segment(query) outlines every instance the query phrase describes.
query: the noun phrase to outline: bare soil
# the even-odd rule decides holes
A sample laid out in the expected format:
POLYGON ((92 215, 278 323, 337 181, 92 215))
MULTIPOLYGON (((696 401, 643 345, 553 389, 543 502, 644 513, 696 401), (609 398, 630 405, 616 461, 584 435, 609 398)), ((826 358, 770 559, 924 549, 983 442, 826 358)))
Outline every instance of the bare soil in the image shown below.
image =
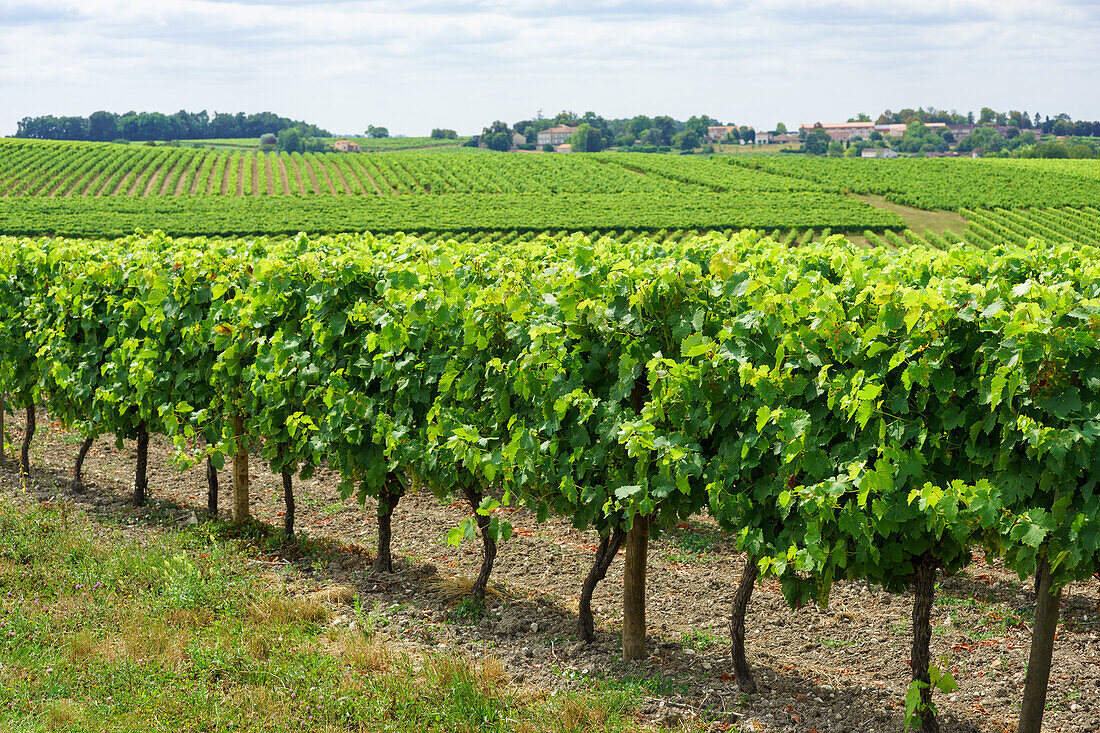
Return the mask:
MULTIPOLYGON (((576 636, 578 594, 599 539, 556 518, 539 525, 525 508, 500 509, 515 527, 515 536, 501 546, 492 580, 496 592, 481 619, 461 614, 460 591, 477 573, 481 545, 447 546, 443 535, 467 514, 465 503, 442 504, 427 492, 403 498, 393 518, 394 575, 370 574, 376 533, 373 501, 364 506, 338 496, 336 474, 322 469, 309 481, 294 480, 299 531, 342 547, 327 566, 306 571, 314 590, 336 582, 356 586, 363 607, 384 609, 401 644, 418 649, 452 647, 472 657, 498 657, 514 679, 554 688, 587 689, 597 685, 641 685, 646 691, 641 715, 668 727, 693 718, 712 730, 797 731, 902 731, 903 701, 908 682, 911 595, 891 595, 861 583, 837 583, 828 608, 788 609, 775 582, 758 584, 749 609, 747 646, 761 692, 750 697, 739 692, 728 654, 728 612, 743 560, 709 519, 692 520, 649 545, 647 660, 626 665, 620 661, 622 563, 618 558, 594 596, 598 641, 586 646, 576 636)), ((962 574, 938 580, 931 655, 954 672, 960 690, 935 697, 944 731, 995 733, 1015 730, 1026 665, 1034 603, 1031 585, 979 555, 962 574)), ((131 515, 158 511, 183 525, 201 516, 207 494, 203 466, 182 470, 172 460, 168 441, 151 440, 149 483, 153 506, 136 510, 128 506, 135 462, 133 444, 117 449, 111 436, 98 439, 85 464, 86 493, 71 494, 68 485, 79 436, 64 431, 40 413, 29 491, 44 499, 61 495, 91 511, 131 515)), ((1065 588, 1044 730, 1086 733, 1100 731, 1100 595, 1095 580, 1065 588)), ((254 457, 251 465, 253 517, 280 527, 283 507, 281 481, 254 457)), ((0 471, 0 492, 21 492, 10 458, 0 471)), ((9 414, 9 436, 18 446, 21 425, 9 414)), ((232 499, 224 488, 220 505, 227 511, 232 499)), ((232 483, 227 470, 220 477, 223 488, 232 483)), ((273 556, 273 568, 287 560, 273 556)))

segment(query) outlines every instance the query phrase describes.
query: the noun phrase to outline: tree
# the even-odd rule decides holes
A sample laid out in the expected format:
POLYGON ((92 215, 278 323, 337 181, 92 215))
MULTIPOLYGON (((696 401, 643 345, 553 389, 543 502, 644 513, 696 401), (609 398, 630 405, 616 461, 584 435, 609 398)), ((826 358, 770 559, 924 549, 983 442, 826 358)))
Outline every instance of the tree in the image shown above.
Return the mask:
POLYGON ((277 144, 280 151, 288 153, 302 152, 302 143, 301 136, 297 128, 287 128, 279 132, 277 138, 277 144))
POLYGON ((368 125, 366 132, 367 136, 373 138, 388 138, 390 135, 388 129, 384 127, 377 127, 373 125, 368 125))
POLYGON ((93 113, 89 117, 89 129, 88 136, 90 140, 107 142, 119 138, 119 131, 116 115, 105 111, 98 111, 93 113))
POLYGON ((628 126, 629 131, 633 134, 635 138, 640 138, 645 131, 653 127, 653 120, 647 116, 643 115, 637 115, 629 121, 628 126))
POLYGON ((842 157, 845 151, 844 144, 839 141, 834 141, 829 143, 828 148, 828 155, 831 157, 842 157))
POLYGON ((847 119, 847 122, 871 122, 871 118, 867 114, 863 113, 859 113, 855 117, 847 119))
POLYGON ((654 146, 660 146, 665 144, 662 132, 655 126, 644 131, 640 139, 640 140, 643 145, 654 146))
POLYGON ((660 145, 671 145, 673 136, 676 132, 676 122, 670 116, 658 116, 653 119, 653 126, 660 132, 661 140, 660 145))
POLYGON ((830 141, 830 137, 819 123, 806 135, 801 148, 802 152, 812 155, 824 155, 828 152, 830 141))
POLYGON ((501 131, 493 134, 487 137, 483 135, 482 137, 486 140, 486 145, 489 149, 502 152, 508 151, 511 147, 512 140, 510 133, 501 131))
POLYGON ((776 134, 787 134, 788 130, 787 126, 782 122, 778 122, 775 128, 776 134))
POLYGON ((457 139, 457 134, 455 130, 449 129, 434 128, 431 132, 430 136, 434 139, 457 139))
POLYGON ((701 138, 705 137, 707 133, 707 128, 711 126, 717 126, 720 124, 718 120, 706 115, 694 116, 690 117, 685 125, 685 129, 693 131, 701 138))
POLYGON ((700 145, 700 137, 696 131, 692 129, 687 129, 674 135, 672 143, 681 150, 685 151, 692 150, 700 145))

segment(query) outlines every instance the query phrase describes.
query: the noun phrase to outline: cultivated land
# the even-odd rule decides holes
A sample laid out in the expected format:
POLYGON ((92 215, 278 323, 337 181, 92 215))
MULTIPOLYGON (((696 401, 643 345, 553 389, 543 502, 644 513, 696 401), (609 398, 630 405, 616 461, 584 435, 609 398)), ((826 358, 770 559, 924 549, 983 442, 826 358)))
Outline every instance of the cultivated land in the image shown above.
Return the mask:
MULTIPOLYGON (((284 156, 148 149, 162 157, 124 158, 118 146, 50 143, 86 160, 61 166, 39 142, 0 150, 0 233, 123 236, 135 226, 204 236, 189 240, 137 234, 120 240, 0 239, 0 394, 50 428, 30 445, 32 492, 80 502, 93 511, 191 526, 226 558, 226 526, 191 513, 210 476, 171 468, 169 437, 183 455, 231 455, 237 431, 252 436, 253 515, 292 528, 297 494, 298 544, 253 523, 251 549, 296 593, 349 584, 370 616, 332 609, 289 631, 306 653, 289 664, 338 672, 311 680, 338 700, 348 674, 330 654, 333 619, 396 629, 407 704, 442 706, 467 692, 427 698, 417 685, 482 689, 462 706, 543 730, 652 723, 724 730, 898 730, 910 674, 954 673, 930 698, 949 730, 1004 732, 1016 726, 1031 639, 1042 649, 1051 594, 1032 590, 1034 572, 1065 584, 1045 723, 1053 730, 1090 731, 1100 726, 1100 621, 1094 572, 1100 569, 1100 508, 1091 479, 1099 457, 1099 169, 1093 161, 835 161, 753 156, 505 155, 466 150, 284 156), (640 515, 656 529, 650 550, 648 643, 641 662, 621 663, 638 645, 636 596, 640 515), (533 709, 521 701, 552 688, 602 691, 593 709, 533 709), (442 641, 472 658, 500 660, 437 676, 424 654, 442 641), (59 478, 86 435, 92 493, 78 495, 59 478), (611 565, 595 593, 592 644, 581 644, 587 605, 581 584, 604 560, 611 565), (126 475, 135 476, 133 502, 164 501, 153 509, 123 510, 126 475), (279 237, 299 231, 376 231, 381 236, 279 237), (109 450, 111 434, 137 440, 136 455, 109 450), (593 531, 630 547, 622 564, 593 531), (758 692, 736 641, 744 628, 758 692), (827 235, 847 232, 859 248, 827 235)), ((218 607, 191 639, 199 654, 170 659, 173 678, 202 679, 210 644, 233 653, 212 682, 233 687, 235 721, 255 728, 288 712, 250 718, 241 711, 270 705, 237 686, 286 672, 234 640, 272 632, 228 622, 243 613, 218 607)), ((29 656, 0 668, 21 670, 19 723, 84 727, 81 692, 55 685, 33 633, 29 656)), ((308 730, 364 717, 364 709, 325 708, 325 721, 293 719, 308 730)), ((57 603, 71 607, 79 581, 58 579, 57 603)), ((58 519, 32 513, 12 537, 58 519)), ((10 586, 34 601, 17 560, 10 586)), ((8 412, 9 456, 23 435, 8 412)))
MULTIPOLYGON (((986 247, 1005 237, 1040 236, 1065 242, 1095 236, 1100 187, 1100 162, 948 159, 860 160, 807 159, 790 155, 714 157, 607 153, 588 155, 518 155, 454 148, 389 152, 294 154, 9 139, 0 141, 0 232, 11 234, 62 234, 72 236, 121 236, 139 228, 177 235, 292 234, 298 232, 364 231, 469 234, 492 232, 514 236, 577 230, 589 233, 683 235, 687 231, 762 229, 797 242, 845 232, 860 242, 910 243, 940 247, 959 240, 986 247)), ((378 149, 397 148, 418 139, 359 140, 378 149)))
MULTIPOLYGON (((252 512, 261 524, 235 531, 227 518, 209 523, 203 513, 206 486, 203 471, 177 469, 167 440, 152 441, 150 481, 157 498, 146 510, 129 506, 135 455, 105 436, 88 454, 86 494, 71 494, 67 483, 79 436, 50 426, 34 445, 35 476, 25 495, 10 464, 0 471, 1 502, 15 499, 30 518, 12 518, 6 507, 8 543, 36 547, 11 529, 29 524, 47 532, 67 515, 72 532, 53 534, 43 563, 66 553, 72 535, 106 537, 78 566, 24 568, 49 581, 28 588, 19 568, 0 564, 0 575, 20 598, 0 610, 0 622, 19 620, 20 644, 0 647, 4 668, 24 671, 19 685, 8 690, 0 723, 15 731, 30 720, 54 722, 53 731, 93 731, 146 717, 152 700, 172 694, 179 699, 156 716, 190 731, 191 718, 235 722, 234 730, 350 730, 345 716, 366 713, 398 730, 433 730, 418 714, 418 706, 439 706, 437 665, 455 655, 468 661, 472 681, 490 672, 465 703, 473 713, 491 712, 487 730, 523 730, 506 718, 528 721, 532 731, 620 730, 619 726, 692 731, 901 731, 912 596, 889 594, 861 583, 839 583, 827 609, 789 610, 775 581, 764 582, 753 596, 748 647, 762 685, 757 696, 740 693, 729 660, 728 610, 743 560, 710 520, 688 522, 650 546, 650 659, 639 665, 620 662, 622 566, 617 560, 596 592, 597 639, 591 646, 579 643, 576 627, 577 593, 599 541, 594 532, 578 532, 561 520, 540 523, 524 508, 509 513, 518 533, 501 547, 487 619, 465 616, 459 604, 480 559, 473 545, 450 547, 442 534, 466 516, 461 506, 443 505, 426 493, 409 496, 393 520, 397 572, 381 576, 369 572, 376 532, 373 500, 364 507, 340 497, 331 471, 295 484, 303 551, 284 549, 277 529, 284 511, 281 480, 254 457, 252 512), (125 609, 125 624, 108 608, 119 591, 93 587, 115 577, 100 553, 120 554, 115 537, 146 558, 186 554, 205 587, 188 588, 189 578, 146 563, 141 572, 149 594, 125 609), (371 688, 404 685, 390 704, 407 718, 389 718, 371 688), (231 581, 244 592, 259 593, 247 605, 210 596, 231 581), (23 608, 34 600, 57 611, 29 627, 23 608), (168 630, 161 617, 187 619, 186 627, 168 630), (421 673, 404 672, 406 659, 421 665, 421 673), (257 614, 255 602, 283 617, 257 614), (47 501, 45 516, 27 505, 47 501), (80 673, 84 680, 78 688, 65 680, 80 673), (278 679, 270 691, 263 678, 278 679)), ((1014 730, 1034 608, 1029 583, 980 556, 964 572, 942 581, 934 609, 933 654, 949 656, 961 690, 938 702, 946 731, 997 733, 1014 730)), ((1045 729, 1090 733, 1100 725, 1100 584, 1076 583, 1066 590, 1045 729)), ((476 724, 449 707, 451 730, 479 730, 476 724)), ((385 729, 361 720, 362 731, 385 729)))

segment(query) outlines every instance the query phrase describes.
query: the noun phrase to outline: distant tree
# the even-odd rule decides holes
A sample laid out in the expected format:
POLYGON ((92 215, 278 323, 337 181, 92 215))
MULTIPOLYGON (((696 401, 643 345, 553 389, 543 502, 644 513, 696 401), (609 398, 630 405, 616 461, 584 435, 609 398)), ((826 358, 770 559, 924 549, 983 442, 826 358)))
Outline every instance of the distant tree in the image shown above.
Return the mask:
POLYGON ((663 135, 660 129, 653 127, 644 131, 641 136, 640 141, 643 145, 652 146, 659 146, 665 144, 663 135))
POLYGON ((555 149, 553 145, 548 143, 549 144, 544 145, 543 148, 543 152, 551 153, 555 152, 555 149))
POLYGON ((266 133, 260 136, 260 142, 259 140, 261 146, 276 145, 277 143, 277 135, 273 133, 266 133))
POLYGON ((116 139, 119 135, 119 130, 117 122, 117 116, 109 112, 103 111, 98 111, 92 113, 89 117, 89 125, 88 136, 90 140, 99 141, 108 141, 116 139))
POLYGON ((371 138, 388 138, 390 135, 388 129, 380 126, 368 125, 366 131, 366 135, 371 138))
POLYGON ((614 145, 618 147, 628 147, 634 145, 636 138, 631 132, 625 132, 614 139, 614 145))
POLYGON ((777 122, 775 129, 776 134, 787 134, 788 130, 787 126, 782 122, 777 122))
POLYGON ((821 125, 817 125, 807 133, 801 147, 802 152, 812 155, 824 155, 828 152, 830 143, 830 138, 821 125))
POLYGON ((830 157, 840 157, 844 155, 845 151, 844 144, 838 141, 833 141, 828 144, 827 153, 830 157))
POLYGON ((681 150, 685 151, 692 150, 699 146, 701 141, 701 136, 693 129, 685 129, 684 131, 677 133, 673 136, 673 145, 681 150))
POLYGON ((1052 134, 1059 136, 1065 136, 1071 134, 1071 127, 1070 123, 1062 119, 1058 119, 1053 125, 1051 129, 1052 134))
POLYGON ((685 129, 693 131, 698 135, 700 139, 706 137, 707 133, 707 128, 711 126, 720 126, 718 119, 705 115, 699 116, 691 116, 685 124, 685 129))
POLYGON ((297 128, 287 128, 280 131, 277 136, 277 145, 279 150, 287 153, 302 152, 303 147, 301 136, 297 128))
POLYGON ((489 149, 502 152, 510 150, 512 142, 511 134, 507 132, 501 131, 493 134, 486 139, 486 145, 489 149))
POLYGON ((637 115, 629 121, 628 126, 629 131, 636 138, 640 138, 645 131, 653 127, 653 120, 647 116, 643 115, 637 115))
POLYGON ((431 132, 430 136, 434 139, 457 139, 457 133, 451 129, 446 129, 434 128, 431 132))
POLYGON ((847 119, 847 122, 872 122, 871 118, 865 113, 858 113, 855 117, 847 119))
POLYGON ((660 131, 661 139, 660 145, 671 145, 673 136, 676 132, 677 126, 675 120, 668 116, 659 116, 653 118, 653 127, 660 131))

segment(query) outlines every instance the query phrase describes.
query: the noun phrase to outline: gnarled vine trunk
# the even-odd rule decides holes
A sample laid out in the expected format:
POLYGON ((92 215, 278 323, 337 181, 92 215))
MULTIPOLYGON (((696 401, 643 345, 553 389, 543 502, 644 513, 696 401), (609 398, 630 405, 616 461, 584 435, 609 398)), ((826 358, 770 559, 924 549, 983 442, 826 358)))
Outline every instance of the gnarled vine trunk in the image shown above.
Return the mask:
POLYGON ((596 587, 606 576, 607 571, 617 554, 626 536, 626 532, 618 527, 614 527, 610 533, 602 536, 594 561, 593 565, 583 583, 579 600, 578 621, 578 632, 581 638, 587 643, 595 642, 594 621, 591 604, 593 594, 596 587))
POLYGON ((73 471, 73 478, 70 485, 70 490, 75 493, 83 493, 84 489, 82 478, 82 468, 87 455, 94 442, 94 436, 86 436, 78 451, 75 461, 73 471))
POLYGON ((474 583, 469 596, 477 605, 484 607, 487 586, 497 551, 497 543, 488 531, 491 520, 489 516, 481 514, 477 512, 483 497, 482 491, 471 486, 465 486, 463 489, 466 497, 474 513, 475 521, 480 532, 483 544, 483 558, 479 573, 474 583))
POLYGON ((295 543, 294 527, 295 515, 295 502, 293 490, 293 473, 284 469, 281 474, 284 496, 285 509, 284 518, 284 534, 286 543, 295 543))
POLYGON ((137 443, 137 458, 133 499, 134 506, 142 506, 146 503, 148 486, 147 481, 148 449, 149 437, 146 424, 143 420, 138 426, 137 443))
POLYGON ((733 599, 730 621, 731 645, 731 655, 734 672, 739 687, 742 692, 754 694, 758 691, 745 651, 746 615, 758 574, 758 567, 754 556, 746 556, 744 568, 733 599))
POLYGON ((244 523, 250 515, 249 500, 249 491, 250 487, 248 459, 249 459, 247 438, 245 432, 243 415, 237 414, 233 418, 235 446, 233 461, 233 522, 244 523))
POLYGON ((36 415, 34 401, 28 400, 26 403, 26 427, 20 455, 20 473, 24 476, 29 477, 30 472, 29 455, 31 445, 36 428, 36 415))
POLYGON ((932 633, 931 616, 934 600, 934 588, 937 569, 934 559, 929 554, 916 559, 912 587, 914 599, 912 616, 913 624, 913 636, 910 663, 912 680, 921 683, 920 702, 917 713, 922 733, 939 733, 940 728, 932 708, 932 692, 930 670, 931 663, 930 646, 932 633))
POLYGON ((1038 589, 1036 595, 1036 610, 1028 661, 1018 733, 1040 733, 1047 695, 1052 662, 1053 646, 1060 610, 1061 588, 1052 591, 1052 578, 1048 555, 1044 552, 1040 557, 1037 572, 1038 589))
POLYGON ((393 569, 391 549, 392 525, 392 515, 407 490, 398 473, 390 472, 386 476, 385 483, 378 497, 377 520, 378 535, 377 554, 372 566, 372 572, 392 573, 393 569))
POLYGON ((207 455, 206 462, 206 476, 208 485, 207 506, 207 511, 212 517, 216 517, 218 513, 219 491, 219 482, 218 473, 211 457, 207 455))

